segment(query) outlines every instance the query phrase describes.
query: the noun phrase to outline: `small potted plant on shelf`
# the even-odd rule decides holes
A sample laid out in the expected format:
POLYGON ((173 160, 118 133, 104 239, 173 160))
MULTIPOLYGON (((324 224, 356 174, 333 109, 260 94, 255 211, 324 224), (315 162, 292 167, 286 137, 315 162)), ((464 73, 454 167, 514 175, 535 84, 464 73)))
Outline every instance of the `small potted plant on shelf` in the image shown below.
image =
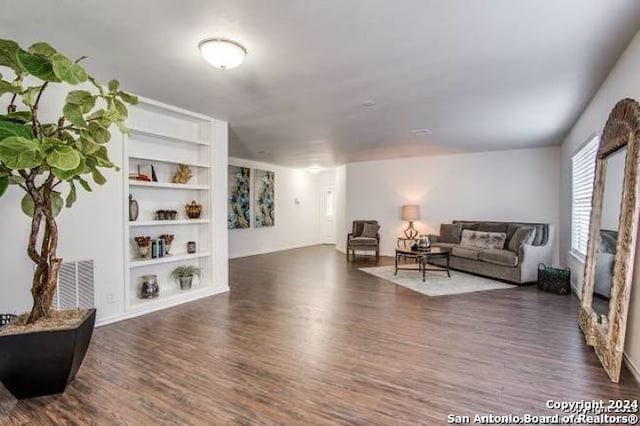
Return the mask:
POLYGON ((201 269, 195 266, 191 265, 180 265, 172 272, 171 277, 177 281, 178 281, 181 290, 191 289, 192 285, 193 277, 196 276, 201 277, 201 269))
POLYGON ((5 114, 0 114, 0 198, 13 186, 25 193, 20 203, 22 210, 31 220, 26 252, 35 265, 31 283, 32 309, 0 329, 0 381, 18 399, 61 393, 73 379, 85 356, 93 332, 96 309, 56 311, 52 307, 62 260, 58 253, 59 231, 57 218, 64 208, 72 208, 79 190, 92 191, 91 178, 96 185, 104 185, 107 181, 101 169, 119 169, 110 161, 106 146, 111 138, 110 128, 115 124, 124 133, 128 111, 124 103, 137 104, 137 98, 119 89, 119 81, 111 80, 105 88, 80 65, 85 56, 72 60, 42 41, 24 49, 12 40, 0 40, 0 96, 8 100, 5 114), (68 90, 54 122, 42 121, 40 106, 48 88, 57 84, 81 87, 68 90))

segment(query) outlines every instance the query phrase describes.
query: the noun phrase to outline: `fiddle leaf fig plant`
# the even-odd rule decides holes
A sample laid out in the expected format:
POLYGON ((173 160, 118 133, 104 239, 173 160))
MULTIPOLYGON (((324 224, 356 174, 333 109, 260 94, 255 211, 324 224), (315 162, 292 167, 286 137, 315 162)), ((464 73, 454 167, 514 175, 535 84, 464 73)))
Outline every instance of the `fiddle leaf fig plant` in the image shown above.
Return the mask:
POLYGON ((137 97, 120 90, 118 81, 112 79, 105 88, 80 65, 85 57, 72 60, 45 42, 36 43, 24 49, 12 40, 0 40, 0 97, 8 100, 6 114, 0 114, 0 198, 12 184, 22 189, 25 194, 21 202, 22 211, 32 219, 27 249, 28 255, 35 265, 31 291, 33 299, 33 307, 28 319, 29 324, 49 316, 62 259, 57 256, 58 236, 57 215, 65 208, 71 208, 77 199, 79 190, 92 191, 92 184, 103 185, 107 182, 101 169, 119 169, 110 161, 106 145, 111 139, 110 127, 115 124, 123 133, 127 131, 125 124, 128 115, 127 104, 137 104, 137 97), (54 83, 80 87, 68 92, 56 122, 42 122, 39 112, 40 103, 48 87, 54 83))

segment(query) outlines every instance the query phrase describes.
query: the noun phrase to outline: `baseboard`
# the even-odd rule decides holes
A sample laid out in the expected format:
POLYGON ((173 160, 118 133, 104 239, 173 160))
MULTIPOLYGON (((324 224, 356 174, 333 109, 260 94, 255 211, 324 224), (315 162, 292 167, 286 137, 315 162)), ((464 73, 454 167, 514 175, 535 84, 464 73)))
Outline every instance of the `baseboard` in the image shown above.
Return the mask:
POLYGON ((219 288, 213 287, 212 288, 204 290, 198 293, 194 293, 193 297, 188 297, 171 304, 165 305, 159 305, 146 309, 138 309, 120 314, 100 319, 96 321, 96 327, 99 327, 138 317, 154 312, 175 307, 180 305, 209 297, 229 291, 228 287, 219 288))
POLYGON ((251 251, 239 254, 231 255, 230 254, 229 259, 234 259, 253 256, 266 254, 296 249, 310 247, 320 245, 323 243, 315 242, 313 243, 308 243, 299 245, 283 246, 275 248, 268 248, 256 250, 251 251))
POLYGON ((640 383, 640 370, 631 360, 626 352, 623 353, 624 360, 626 363, 633 376, 637 383, 640 383))

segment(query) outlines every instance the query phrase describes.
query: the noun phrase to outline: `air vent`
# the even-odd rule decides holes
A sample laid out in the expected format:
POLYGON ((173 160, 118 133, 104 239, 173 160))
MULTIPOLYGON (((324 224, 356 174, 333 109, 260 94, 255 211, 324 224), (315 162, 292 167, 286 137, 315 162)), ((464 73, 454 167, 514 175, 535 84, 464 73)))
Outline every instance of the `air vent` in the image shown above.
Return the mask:
POLYGON ((431 135, 432 133, 433 132, 429 129, 425 128, 421 129, 415 129, 410 131, 412 135, 416 137, 423 136, 431 135))
POLYGON ((79 308, 86 309, 95 307, 94 294, 94 260, 80 260, 82 261, 65 262, 61 265, 59 275, 58 284, 54 298, 54 302, 55 308, 59 310, 79 308))

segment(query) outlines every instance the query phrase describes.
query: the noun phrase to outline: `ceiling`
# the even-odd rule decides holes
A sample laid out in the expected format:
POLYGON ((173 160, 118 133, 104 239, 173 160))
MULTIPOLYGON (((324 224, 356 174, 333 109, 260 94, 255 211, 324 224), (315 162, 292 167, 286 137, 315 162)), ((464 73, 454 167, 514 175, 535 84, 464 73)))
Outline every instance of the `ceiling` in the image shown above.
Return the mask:
POLYGON ((230 121, 230 155, 296 167, 337 165, 347 162, 409 156, 558 145, 640 26, 640 0, 344 0, 322 1, 278 0, 134 0, 62 0, 52 1, 22 0, 5 2, 0 19, 0 37, 27 43, 45 40, 71 56, 89 55, 84 65, 103 81, 116 77, 128 91, 230 121), (223 71, 211 67, 198 55, 197 42, 213 35, 239 40, 250 52, 241 68, 223 71), (410 130, 429 128, 431 135, 414 136, 410 130))

